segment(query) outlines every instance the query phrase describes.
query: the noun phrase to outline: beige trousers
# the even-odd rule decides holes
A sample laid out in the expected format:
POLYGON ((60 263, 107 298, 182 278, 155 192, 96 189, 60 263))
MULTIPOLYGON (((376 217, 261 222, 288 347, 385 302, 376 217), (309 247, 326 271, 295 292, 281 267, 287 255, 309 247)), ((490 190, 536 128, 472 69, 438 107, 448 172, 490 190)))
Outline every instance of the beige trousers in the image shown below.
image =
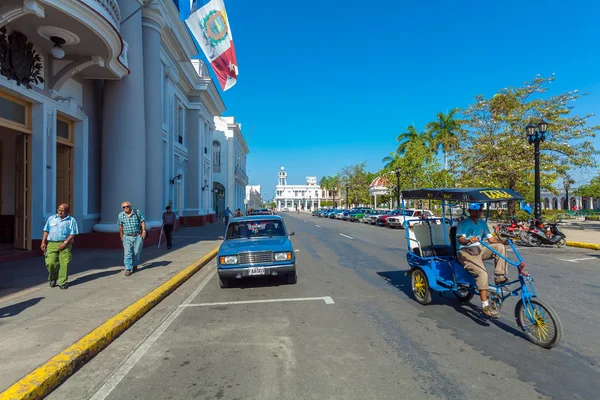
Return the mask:
MULTIPOLYGON (((488 279, 488 275, 483 260, 494 258, 495 260, 495 275, 507 275, 507 262, 503 259, 499 257, 489 249, 483 246, 478 246, 481 248, 481 252, 478 256, 473 256, 464 251, 458 250, 458 260, 465 268, 465 269, 475 277, 478 290, 489 290, 488 279)), ((500 243, 497 243, 488 245, 503 256, 506 257, 506 250, 504 245, 500 243)))

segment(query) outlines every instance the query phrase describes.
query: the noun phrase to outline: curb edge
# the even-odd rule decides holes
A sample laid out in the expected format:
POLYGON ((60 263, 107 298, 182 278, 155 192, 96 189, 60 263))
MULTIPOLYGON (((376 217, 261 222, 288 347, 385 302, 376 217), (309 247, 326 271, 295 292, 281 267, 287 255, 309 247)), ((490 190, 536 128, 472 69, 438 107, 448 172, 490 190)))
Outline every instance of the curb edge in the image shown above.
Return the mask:
POLYGON ((579 242, 567 241, 566 244, 568 246, 573 247, 588 248, 586 249, 600 250, 600 245, 598 244, 579 242))
POLYGON ((51 392, 107 346, 115 339, 166 297, 212 260, 218 253, 219 245, 195 262, 191 264, 164 283, 114 316, 42 365, 12 385, 5 391, 0 394, 0 400, 12 400, 41 399, 51 392))

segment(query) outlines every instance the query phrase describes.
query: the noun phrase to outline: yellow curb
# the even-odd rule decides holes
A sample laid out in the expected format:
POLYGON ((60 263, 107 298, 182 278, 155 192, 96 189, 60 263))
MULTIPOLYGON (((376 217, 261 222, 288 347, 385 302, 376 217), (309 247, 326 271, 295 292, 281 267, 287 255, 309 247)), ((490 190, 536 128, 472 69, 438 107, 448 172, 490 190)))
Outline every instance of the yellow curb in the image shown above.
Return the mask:
POLYGON ((567 241, 566 244, 567 246, 585 248, 597 250, 600 250, 600 246, 599 244, 595 244, 589 243, 579 242, 567 241))
POLYGON ((166 282, 113 317, 71 346, 17 382, 0 394, 0 400, 9 400, 40 399, 46 396, 109 344, 156 305, 198 271, 215 257, 219 247, 217 247, 189 266, 166 282))

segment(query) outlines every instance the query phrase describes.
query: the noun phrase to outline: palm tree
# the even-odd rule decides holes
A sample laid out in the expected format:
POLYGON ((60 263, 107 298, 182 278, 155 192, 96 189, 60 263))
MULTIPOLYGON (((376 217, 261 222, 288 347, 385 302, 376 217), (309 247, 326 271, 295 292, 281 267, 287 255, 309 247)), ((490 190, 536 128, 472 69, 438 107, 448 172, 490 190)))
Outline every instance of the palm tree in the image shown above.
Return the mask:
POLYGON ((333 205, 335 208, 335 197, 337 189, 340 184, 340 182, 339 178, 336 174, 335 176, 323 176, 319 183, 322 188, 332 192, 333 196, 333 205))
POLYGON ((458 110, 456 108, 451 110, 446 114, 439 112, 435 121, 430 122, 426 125, 426 129, 429 133, 434 142, 432 142, 434 150, 442 149, 444 158, 444 169, 448 170, 448 159, 449 153, 453 151, 458 145, 457 134, 460 129, 460 122, 454 118, 458 110))
POLYGON ((406 131, 400 134, 397 138, 397 140, 399 143, 396 153, 399 155, 403 155, 406 152, 408 144, 415 141, 420 140, 420 134, 413 125, 409 125, 406 129, 406 131))
POLYGON ((389 153, 390 155, 383 158, 382 161, 384 164, 384 169, 387 169, 392 167, 396 162, 398 160, 402 157, 401 156, 398 152, 391 152, 389 153))

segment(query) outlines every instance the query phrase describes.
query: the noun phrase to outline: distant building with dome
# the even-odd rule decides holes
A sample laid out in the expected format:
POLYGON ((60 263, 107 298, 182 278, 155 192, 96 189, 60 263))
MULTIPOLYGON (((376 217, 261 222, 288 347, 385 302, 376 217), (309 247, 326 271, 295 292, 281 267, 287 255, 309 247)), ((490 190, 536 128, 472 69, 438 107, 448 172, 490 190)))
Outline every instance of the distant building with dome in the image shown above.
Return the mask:
POLYGON ((283 166, 278 173, 278 183, 276 186, 275 202, 277 211, 282 211, 285 207, 290 211, 295 211, 298 207, 301 211, 310 210, 320 207, 320 201, 324 199, 324 194, 317 182, 317 178, 313 176, 306 177, 305 184, 300 185, 288 184, 287 177, 287 173, 283 166))

